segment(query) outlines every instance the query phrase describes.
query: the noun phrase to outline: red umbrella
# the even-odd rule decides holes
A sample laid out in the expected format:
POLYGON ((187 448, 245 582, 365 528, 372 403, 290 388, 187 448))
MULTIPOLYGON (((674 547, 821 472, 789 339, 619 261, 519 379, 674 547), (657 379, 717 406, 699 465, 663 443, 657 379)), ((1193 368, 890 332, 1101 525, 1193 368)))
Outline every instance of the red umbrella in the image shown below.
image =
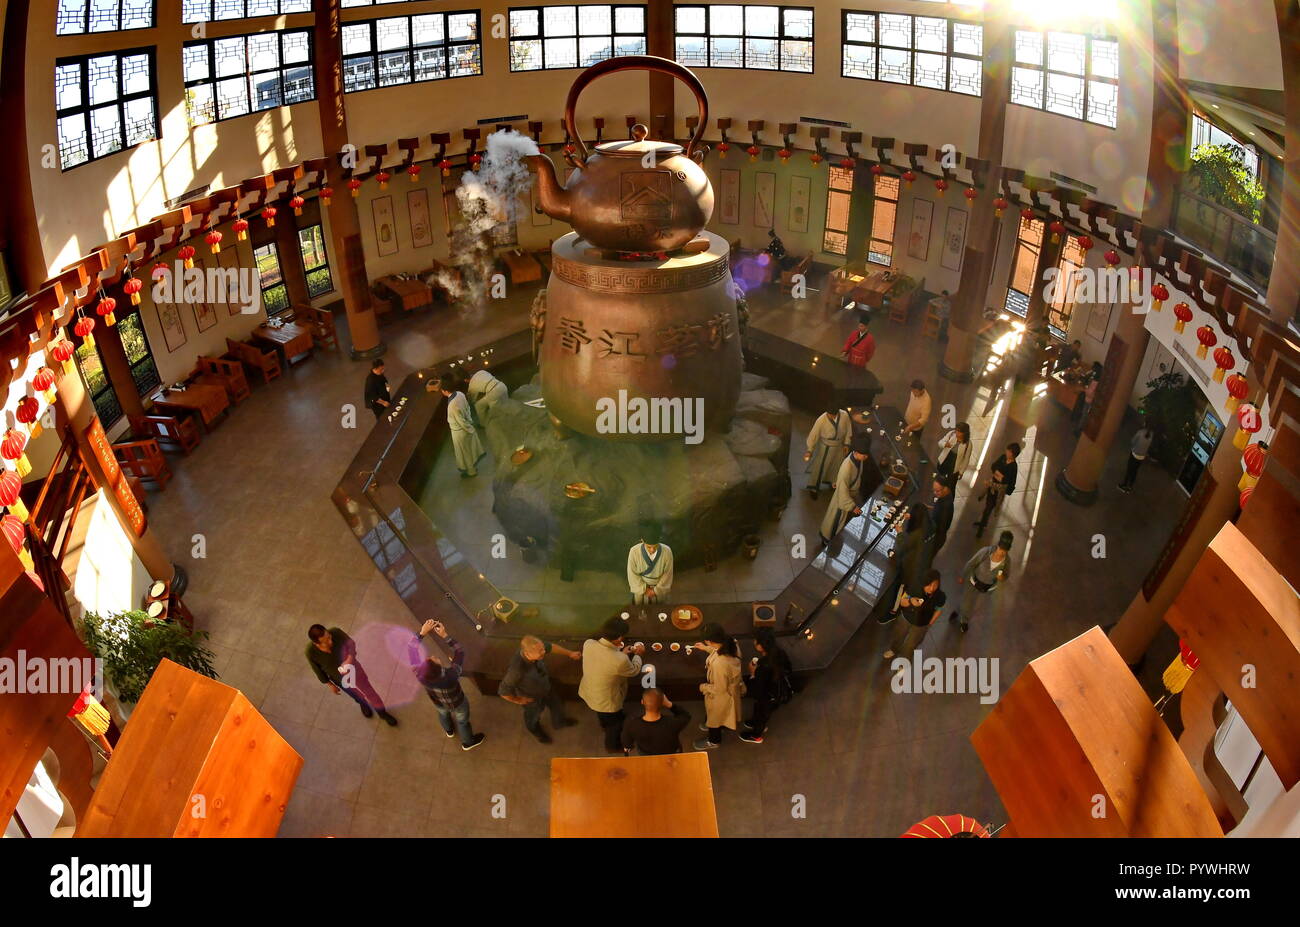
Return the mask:
POLYGON ((986 838, 990 836, 988 830, 975 819, 961 814, 933 815, 912 826, 902 837, 925 838, 976 837, 986 838))

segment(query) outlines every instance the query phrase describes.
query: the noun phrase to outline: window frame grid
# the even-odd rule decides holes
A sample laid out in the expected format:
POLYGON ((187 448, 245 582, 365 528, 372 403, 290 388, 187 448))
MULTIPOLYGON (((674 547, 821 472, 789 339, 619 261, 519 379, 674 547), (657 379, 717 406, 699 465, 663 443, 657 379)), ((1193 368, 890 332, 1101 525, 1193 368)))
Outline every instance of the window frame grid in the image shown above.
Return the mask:
POLYGON ((215 18, 216 4, 223 0, 206 0, 207 8, 207 14, 203 18, 197 19, 186 18, 185 11, 185 4, 186 0, 182 0, 180 14, 181 22, 186 25, 191 25, 199 23, 214 23, 235 22, 246 19, 278 17, 279 16, 306 15, 314 12, 314 6, 316 2, 327 2, 327 0, 309 0, 307 9, 286 12, 281 8, 287 0, 276 0, 278 11, 270 13, 248 13, 248 0, 241 0, 244 12, 241 16, 215 18))
POLYGON ((327 239, 324 233, 323 221, 318 221, 296 229, 298 244, 299 259, 301 263, 309 297, 315 299, 336 291, 327 243, 327 239), (309 233, 314 229, 319 229, 320 241, 321 263, 313 267, 308 267, 307 257, 303 247, 303 239, 304 233, 309 233), (323 269, 331 286, 317 293, 313 293, 311 285, 311 274, 323 269))
POLYGON ((348 94, 457 79, 484 76, 483 51, 482 11, 478 9, 438 10, 425 13, 381 17, 341 23, 340 44, 347 29, 363 26, 369 27, 370 51, 349 54, 340 47, 340 66, 343 82, 343 93, 348 94), (378 24, 381 20, 406 19, 408 40, 413 40, 413 19, 418 16, 435 16, 443 17, 442 42, 434 44, 413 44, 380 50, 379 45, 378 24), (404 50, 411 53, 411 80, 386 84, 380 82, 380 60, 382 56, 404 50), (416 78, 414 51, 429 48, 444 48, 445 75, 440 77, 416 78), (374 85, 348 89, 348 62, 368 58, 373 66, 374 85), (477 46, 477 72, 472 74, 451 74, 452 49, 477 46), (475 21, 475 39, 469 42, 451 40, 448 28, 448 17, 473 14, 475 21))
POLYGON ((855 170, 851 169, 844 169, 832 165, 828 172, 826 207, 823 222, 823 233, 821 247, 822 253, 830 254, 847 258, 849 232, 852 216, 852 197, 856 182, 855 170), (841 229, 832 227, 831 222, 831 203, 836 194, 848 197, 845 228, 841 229), (844 251, 829 247, 831 235, 840 236, 844 241, 844 251), (847 186, 836 186, 837 170, 847 176, 847 186))
POLYGON ((865 262, 886 267, 893 267, 893 259, 896 254, 900 202, 903 190, 901 178, 895 175, 875 175, 872 186, 872 208, 871 227, 868 232, 865 262), (876 214, 876 206, 879 201, 891 203, 895 212, 891 237, 888 241, 875 236, 876 214), (892 181, 895 188, 895 197, 882 196, 879 191, 882 182, 892 181), (887 256, 883 251, 875 252, 889 259, 884 262, 873 258, 873 245, 877 244, 888 245, 889 251, 887 256))
POLYGON ((1117 35, 1096 35, 1089 33, 1073 33, 1058 29, 1040 31, 1031 29, 1014 29, 1013 48, 1008 75, 1012 90, 1015 85, 1015 73, 1017 69, 1037 71, 1042 75, 1039 106, 1015 100, 1008 93, 1008 104, 1015 105, 1113 130, 1118 128, 1120 82, 1119 55, 1120 41, 1117 35), (1082 75, 1049 67, 1048 37, 1051 32, 1084 38, 1084 70, 1082 75), (1083 88, 1082 105, 1082 115, 1078 116, 1047 109, 1048 76, 1052 74, 1081 80, 1083 88), (1088 118, 1093 82, 1113 86, 1116 94, 1115 113, 1115 126, 1088 118), (1116 77, 1098 76, 1093 69, 1093 42, 1108 42, 1116 45, 1116 77), (1041 64, 1024 63, 1015 58, 1015 40, 1018 33, 1034 34, 1040 38, 1042 51, 1041 64))
POLYGON ((720 67, 726 70, 755 70, 771 73, 804 74, 810 75, 815 73, 816 61, 815 50, 816 7, 786 4, 746 3, 682 3, 673 5, 673 59, 677 61, 677 40, 683 36, 703 39, 708 64, 690 67, 720 67), (773 8, 777 10, 777 34, 773 36, 748 35, 744 32, 743 13, 741 34, 712 32, 711 11, 714 6, 738 6, 743 10, 759 7, 773 8), (769 39, 777 44, 777 66, 773 68, 750 67, 746 62, 748 52, 747 39, 769 39), (742 63, 737 67, 713 65, 712 40, 718 38, 739 40, 742 63), (810 47, 810 67, 806 70, 789 69, 782 66, 783 43, 787 41, 807 42, 810 47), (786 34, 785 14, 786 10, 808 12, 812 18, 809 36, 791 36, 786 34), (706 23, 703 32, 682 32, 678 27, 678 11, 684 9, 703 9, 706 23))
POLYGON ((187 95, 186 114, 188 125, 193 128, 258 114, 282 107, 314 101, 317 97, 313 30, 309 28, 298 28, 210 38, 184 42, 182 46, 182 77, 184 72, 186 50, 198 47, 206 47, 208 56, 208 77, 182 81, 187 94, 191 87, 212 86, 213 118, 202 122, 194 122, 187 95), (248 111, 221 117, 217 85, 222 82, 233 79, 235 75, 218 76, 216 64, 216 43, 234 39, 243 39, 245 63, 243 79, 248 92, 248 111), (280 75, 281 101, 273 107, 257 108, 254 104, 252 78, 258 74, 276 73, 280 75), (249 48, 249 40, 268 35, 277 35, 279 63, 276 67, 253 70, 249 48), (311 76, 311 96, 291 102, 284 102, 285 71, 307 68, 311 76), (293 34, 306 34, 307 60, 285 64, 285 37, 293 34))
MULTIPOLYGON (((616 40, 620 37, 640 37, 645 47, 639 54, 648 54, 647 6, 642 3, 620 3, 598 4, 556 3, 540 5, 512 6, 507 8, 507 20, 508 64, 510 73, 525 73, 550 70, 574 70, 590 66, 582 63, 580 49, 577 64, 549 66, 546 62, 546 44, 548 38, 570 38, 570 36, 550 36, 546 34, 544 9, 570 5, 576 9, 586 6, 607 6, 610 10, 610 41, 611 57, 625 57, 617 53, 616 40), (535 41, 539 43, 542 63, 538 68, 515 68, 513 53, 514 42, 535 41), (538 31, 534 34, 515 36, 511 19, 516 12, 536 11, 538 18, 538 31), (617 28, 617 12, 621 9, 639 9, 642 14, 641 32, 620 32, 617 28)), ((606 33, 584 35, 580 30, 580 25, 576 25, 572 38, 577 42, 583 38, 604 38, 606 33)))
POLYGON ((63 0, 57 0, 55 15, 55 33, 56 37, 97 35, 120 32, 137 31, 157 28, 158 23, 157 8, 158 0, 150 0, 150 19, 147 25, 125 27, 121 26, 122 18, 122 7, 126 0, 116 0, 117 14, 117 24, 114 28, 94 30, 90 29, 93 0, 84 0, 85 6, 81 15, 82 27, 79 31, 61 31, 60 24, 63 19, 63 0))
POLYGON ((944 92, 975 99, 982 97, 983 87, 983 23, 940 16, 883 11, 883 15, 906 16, 910 22, 910 45, 905 49, 899 46, 881 44, 880 21, 881 11, 841 9, 840 77, 944 92), (879 78, 880 52, 881 48, 907 51, 911 55, 909 79, 907 83, 885 80, 879 78), (937 52, 916 48, 916 22, 918 18, 945 20, 946 26, 946 51, 937 52), (945 87, 941 88, 916 83, 917 53, 943 56, 945 60, 945 87), (980 85, 976 94, 952 89, 952 58, 977 62, 980 85), (845 51, 848 46, 875 49, 875 77, 870 77, 845 73, 845 51), (979 29, 981 54, 977 55, 954 51, 956 25, 968 25, 979 29), (848 39, 850 15, 874 17, 874 42, 848 39))
POLYGON ((161 118, 159 113, 156 46, 141 46, 127 49, 58 57, 53 62, 56 73, 54 114, 56 146, 59 151, 60 172, 64 173, 105 158, 130 151, 145 143, 158 141, 161 136, 161 118), (89 61, 110 56, 117 60, 118 97, 111 103, 95 105, 90 102, 89 61), (97 155, 93 153, 93 141, 91 113, 111 105, 117 107, 119 118, 119 138, 121 146, 112 151, 97 155), (86 159, 70 166, 65 166, 58 128, 62 121, 80 113, 85 123, 86 159), (145 98, 153 100, 153 136, 127 145, 126 103, 145 98), (62 108, 58 106, 57 70, 73 64, 80 65, 81 75, 82 103, 77 107, 62 108), (122 67, 124 59, 144 54, 148 60, 149 87, 147 91, 139 91, 129 94, 122 93, 122 67))

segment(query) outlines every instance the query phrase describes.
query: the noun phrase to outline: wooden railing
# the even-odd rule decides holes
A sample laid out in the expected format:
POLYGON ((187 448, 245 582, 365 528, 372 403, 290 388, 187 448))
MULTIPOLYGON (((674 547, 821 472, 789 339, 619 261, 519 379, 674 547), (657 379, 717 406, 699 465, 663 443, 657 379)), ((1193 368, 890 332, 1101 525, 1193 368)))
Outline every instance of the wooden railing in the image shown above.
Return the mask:
POLYGON ((1267 290, 1277 244, 1276 235, 1263 227, 1216 203, 1186 189, 1180 189, 1176 194, 1172 230, 1206 252, 1209 256, 1233 269, 1258 288, 1261 295, 1267 290))

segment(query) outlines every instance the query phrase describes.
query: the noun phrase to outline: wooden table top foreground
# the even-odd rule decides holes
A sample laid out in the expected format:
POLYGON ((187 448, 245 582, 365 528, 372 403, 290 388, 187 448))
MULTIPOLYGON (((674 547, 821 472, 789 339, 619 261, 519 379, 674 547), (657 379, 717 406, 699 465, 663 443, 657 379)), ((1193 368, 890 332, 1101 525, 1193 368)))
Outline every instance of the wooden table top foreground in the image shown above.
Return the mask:
POLYGON ((694 752, 675 755, 589 758, 556 758, 552 760, 550 825, 552 837, 719 837, 707 752, 694 752))

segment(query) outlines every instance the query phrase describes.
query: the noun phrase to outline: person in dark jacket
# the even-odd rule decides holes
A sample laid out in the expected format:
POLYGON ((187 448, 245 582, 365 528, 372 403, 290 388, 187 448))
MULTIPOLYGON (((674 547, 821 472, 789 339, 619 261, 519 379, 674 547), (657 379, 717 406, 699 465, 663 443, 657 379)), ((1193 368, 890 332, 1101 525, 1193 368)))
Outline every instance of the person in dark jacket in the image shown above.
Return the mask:
POLYGON ((373 413, 377 420, 387 413, 391 404, 391 397, 387 379, 385 375, 385 363, 383 358, 376 358, 373 363, 371 370, 366 379, 364 395, 365 404, 373 413))
POLYGON ((450 737, 459 733, 462 749, 467 752, 482 743, 485 735, 474 733, 470 721, 470 707, 460 683, 465 653, 464 648, 450 636, 442 622, 428 619, 421 628, 418 636, 412 638, 408 648, 408 657, 413 672, 436 709, 444 732, 450 737), (431 633, 436 634, 450 651, 450 656, 440 647, 423 645, 423 640, 431 633))
POLYGON ((625 754, 630 754, 634 748, 642 755, 663 755, 681 752, 680 734, 690 721, 690 715, 687 710, 676 705, 658 688, 651 688, 644 691, 641 700, 643 714, 639 717, 629 717, 625 719, 621 734, 621 741, 625 754), (663 714, 664 708, 670 712, 666 718, 663 714))
POLYGON ((931 560, 938 554, 944 545, 954 516, 954 497, 953 492, 956 480, 955 473, 944 476, 936 476, 933 482, 934 501, 930 511, 930 536, 929 540, 931 560))
POLYGON ((753 698, 752 719, 745 723, 739 737, 743 742, 760 744, 772 714, 792 692, 791 683, 792 665, 789 657, 780 647, 773 632, 765 627, 755 630, 754 641, 758 655, 750 662, 747 692, 753 698))
POLYGON ((933 558, 933 548, 929 541, 931 533, 929 508, 921 502, 912 503, 907 513, 906 520, 890 553, 890 558, 899 568, 901 581, 900 598, 903 592, 917 596, 921 595, 925 582, 924 578, 933 558))
POLYGON ((498 694, 507 701, 523 706, 524 727, 543 744, 551 744, 552 738, 541 728, 541 717, 544 710, 549 709, 552 723, 556 730, 574 725, 576 721, 566 717, 561 696, 555 689, 545 662, 546 656, 553 651, 572 660, 581 660, 581 653, 540 639, 531 635, 525 635, 498 687, 498 694))
POLYGON ((355 642, 339 627, 326 629, 323 625, 314 624, 309 628, 308 635, 311 642, 306 649, 306 657, 317 677, 336 694, 343 692, 357 702, 363 715, 368 719, 376 713, 391 727, 399 723, 388 711, 357 659, 355 642))
POLYGON ((993 461, 990 470, 990 480, 985 489, 983 497, 985 504, 981 518, 975 522, 977 538, 982 536, 992 512, 1000 503, 1004 497, 1014 492, 1017 480, 1018 470, 1016 460, 1021 451, 1021 446, 1016 441, 1007 445, 1003 453, 993 461))

